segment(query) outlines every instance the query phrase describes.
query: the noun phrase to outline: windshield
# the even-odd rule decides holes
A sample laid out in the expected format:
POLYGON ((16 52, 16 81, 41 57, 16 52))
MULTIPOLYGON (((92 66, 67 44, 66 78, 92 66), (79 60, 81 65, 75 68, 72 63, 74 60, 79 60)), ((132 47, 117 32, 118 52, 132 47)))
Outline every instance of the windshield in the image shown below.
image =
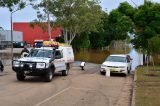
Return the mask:
POLYGON ((44 57, 49 58, 53 57, 53 51, 52 50, 38 49, 34 49, 33 51, 32 49, 28 56, 29 57, 44 57))
POLYGON ((106 61, 115 62, 126 62, 126 58, 125 57, 115 56, 109 56, 106 60, 106 61))

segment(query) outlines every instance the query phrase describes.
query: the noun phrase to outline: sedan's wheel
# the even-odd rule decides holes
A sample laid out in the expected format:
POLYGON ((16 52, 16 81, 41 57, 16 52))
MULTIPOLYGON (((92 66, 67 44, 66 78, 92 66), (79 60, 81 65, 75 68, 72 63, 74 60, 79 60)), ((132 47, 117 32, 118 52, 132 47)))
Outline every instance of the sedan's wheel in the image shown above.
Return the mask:
POLYGON ((22 81, 26 78, 25 77, 24 73, 21 73, 17 72, 16 75, 18 81, 22 81))
POLYGON ((54 75, 53 74, 52 70, 50 70, 46 73, 45 77, 45 81, 48 82, 52 81, 54 75))

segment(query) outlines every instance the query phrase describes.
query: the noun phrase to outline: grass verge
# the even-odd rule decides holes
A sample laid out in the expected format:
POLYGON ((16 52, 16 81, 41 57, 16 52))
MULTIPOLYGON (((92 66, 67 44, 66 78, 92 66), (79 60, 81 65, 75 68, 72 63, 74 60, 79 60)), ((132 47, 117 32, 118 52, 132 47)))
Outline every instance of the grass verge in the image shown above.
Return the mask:
POLYGON ((157 66, 155 70, 156 71, 153 71, 153 67, 149 67, 149 71, 146 70, 146 67, 139 67, 137 70, 137 77, 136 86, 136 90, 135 105, 138 106, 160 106, 160 66, 157 66))

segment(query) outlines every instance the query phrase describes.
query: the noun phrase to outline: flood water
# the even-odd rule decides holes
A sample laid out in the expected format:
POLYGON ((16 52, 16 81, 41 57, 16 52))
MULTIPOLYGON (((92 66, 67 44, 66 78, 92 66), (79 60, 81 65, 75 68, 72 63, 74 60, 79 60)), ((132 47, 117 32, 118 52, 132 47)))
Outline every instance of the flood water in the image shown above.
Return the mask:
POLYGON ((132 49, 129 53, 129 54, 133 60, 132 61, 132 70, 135 70, 137 66, 142 65, 143 65, 143 55, 139 53, 134 49, 132 49))
MULTIPOLYGON (((125 54, 124 51, 125 50, 109 50, 111 51, 103 50, 105 51, 99 50, 83 50, 81 51, 75 52, 75 60, 80 61, 91 62, 99 64, 102 64, 107 57, 111 54, 125 54)), ((132 70, 135 70, 136 67, 143 64, 143 55, 139 53, 133 48, 129 50, 128 49, 128 54, 130 55, 133 60, 132 61, 132 70)))
MULTIPOLYGON (((99 49, 93 49, 91 50, 84 50, 76 51, 74 52, 75 56, 75 61, 82 61, 95 63, 100 64, 102 64, 104 61, 108 56, 108 55, 113 54, 125 54, 125 53, 124 49, 110 49, 109 51, 107 50, 103 50, 103 51, 99 49)), ((132 59, 133 57, 132 64, 132 70, 136 70, 135 69, 138 65, 142 65, 143 63, 143 59, 142 54, 139 54, 136 50, 131 47, 133 49, 127 49, 127 53, 131 56, 132 59)), ((2 54, 0 55, 1 59, 4 64, 5 65, 9 65, 11 64, 10 55, 11 54, 4 53, 2 56, 2 54)), ((16 53, 14 53, 14 57, 20 57, 20 54, 16 53)))

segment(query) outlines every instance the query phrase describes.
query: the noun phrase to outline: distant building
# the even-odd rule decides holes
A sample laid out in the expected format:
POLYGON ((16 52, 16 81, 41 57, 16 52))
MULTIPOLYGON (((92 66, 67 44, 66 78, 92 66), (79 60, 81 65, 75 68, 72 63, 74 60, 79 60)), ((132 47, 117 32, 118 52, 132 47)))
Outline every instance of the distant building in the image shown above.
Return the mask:
MULTIPOLYGON (((0 41, 5 41, 10 42, 11 40, 11 31, 9 30, 0 30, 0 41)), ((19 31, 13 31, 13 41, 18 42, 23 41, 23 33, 19 31)))
MULTIPOLYGON (((11 42, 11 31, 9 30, 0 30, 0 50, 3 49, 4 49, 10 46, 11 42)), ((18 31, 13 31, 13 42, 22 42, 23 40, 23 33, 18 31)))
MULTIPOLYGON (((32 44, 34 43, 34 40, 49 40, 49 36, 47 31, 46 33, 43 29, 42 31, 42 28, 37 25, 33 28, 30 26, 30 23, 20 22, 16 22, 14 23, 13 24, 13 29, 14 31, 18 31, 23 32, 23 41, 25 41, 32 44)), ((60 28, 56 28, 52 31, 51 35, 52 34, 51 38, 54 39, 55 39, 60 36, 61 36, 61 32, 60 28)))

